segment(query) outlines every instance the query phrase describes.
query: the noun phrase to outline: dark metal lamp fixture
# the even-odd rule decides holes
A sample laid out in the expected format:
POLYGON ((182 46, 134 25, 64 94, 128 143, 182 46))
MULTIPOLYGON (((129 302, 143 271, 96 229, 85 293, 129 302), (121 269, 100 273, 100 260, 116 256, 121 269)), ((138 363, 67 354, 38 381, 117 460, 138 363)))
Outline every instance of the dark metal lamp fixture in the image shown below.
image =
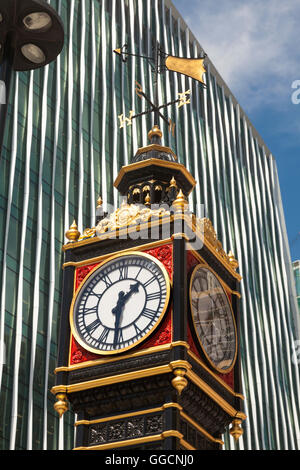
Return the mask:
POLYGON ((35 69, 46 65, 56 59, 62 49, 64 41, 64 29, 62 21, 56 11, 44 0, 2 0, 0 4, 0 65, 7 60, 11 68, 16 71, 23 71, 35 69))
POLYGON ((56 11, 44 0, 1 0, 0 3, 0 152, 1 152, 6 119, 8 100, 12 71, 27 71, 37 69, 47 65, 56 59, 63 47, 64 41, 64 29, 62 21, 56 11))

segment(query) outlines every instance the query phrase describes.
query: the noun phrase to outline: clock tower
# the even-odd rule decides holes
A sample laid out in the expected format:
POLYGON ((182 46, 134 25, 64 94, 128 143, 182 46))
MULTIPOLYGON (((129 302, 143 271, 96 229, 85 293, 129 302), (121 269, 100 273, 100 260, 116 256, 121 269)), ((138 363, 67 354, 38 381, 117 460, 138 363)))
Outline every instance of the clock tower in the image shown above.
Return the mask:
POLYGON ((63 248, 65 254, 59 346, 55 385, 51 391, 56 397, 55 409, 61 416, 70 406, 77 415, 75 449, 107 450, 111 449, 130 450, 215 450, 223 448, 222 436, 228 427, 236 440, 241 435, 244 416, 241 389, 239 338, 239 285, 241 278, 237 271, 238 264, 232 253, 226 254, 209 219, 199 219, 188 209, 188 197, 196 186, 196 181, 170 148, 163 146, 161 129, 156 124, 149 133, 149 145, 138 150, 131 163, 121 169, 114 185, 124 200, 112 214, 105 214, 99 198, 95 226, 80 234, 74 221, 66 235, 68 241, 63 248))

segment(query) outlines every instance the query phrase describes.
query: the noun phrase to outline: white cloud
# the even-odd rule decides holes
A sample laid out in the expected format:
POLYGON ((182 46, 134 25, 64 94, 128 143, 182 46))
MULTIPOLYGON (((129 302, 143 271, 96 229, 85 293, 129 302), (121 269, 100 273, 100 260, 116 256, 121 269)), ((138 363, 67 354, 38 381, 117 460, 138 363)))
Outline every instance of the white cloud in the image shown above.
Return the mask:
POLYGON ((290 103, 291 91, 291 85, 293 81, 300 78, 300 57, 299 38, 300 0, 188 0, 172 0, 175 5, 233 93, 242 104, 248 108, 255 108, 257 104, 266 104, 274 106, 290 103))

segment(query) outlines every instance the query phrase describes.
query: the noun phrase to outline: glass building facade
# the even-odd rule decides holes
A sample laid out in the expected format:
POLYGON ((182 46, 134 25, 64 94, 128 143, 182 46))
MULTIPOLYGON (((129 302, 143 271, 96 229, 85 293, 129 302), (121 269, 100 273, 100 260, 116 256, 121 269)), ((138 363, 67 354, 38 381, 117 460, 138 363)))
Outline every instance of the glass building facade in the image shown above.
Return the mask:
POLYGON ((293 263, 293 269, 295 278, 296 288, 297 301, 299 310, 299 314, 300 312, 300 262, 299 260, 294 262, 293 263))
MULTIPOLYGON (((105 205, 118 205, 118 194, 112 185, 121 166, 128 163, 138 147, 147 145, 147 134, 152 125, 151 116, 145 116, 120 130, 118 116, 145 110, 145 105, 135 93, 136 81, 149 92, 152 88, 151 64, 134 58, 124 63, 111 51, 126 43, 132 53, 151 54, 153 40, 157 39, 164 50, 170 54, 185 57, 200 57, 203 52, 200 45, 169 0, 50 0, 50 4, 59 12, 65 26, 65 47, 56 62, 38 71, 14 74, 0 166, 0 275, 2 288, 0 302, 0 342, 1 346, 0 381, 0 449, 69 449, 73 447, 73 415, 68 411, 60 421, 53 410, 54 398, 49 391, 53 385, 60 310, 62 270, 62 246, 65 242, 64 234, 75 217, 80 231, 94 225, 97 197, 101 195, 105 205)), ((162 102, 175 100, 178 93, 191 89, 191 104, 182 108, 169 108, 169 116, 176 124, 175 138, 164 129, 164 144, 171 147, 198 182, 190 202, 197 212, 202 203, 205 207, 205 216, 211 220, 226 252, 232 250, 239 263, 242 277, 242 368, 247 419, 242 437, 237 445, 238 449, 300 449, 299 414, 299 368, 292 360, 294 344, 299 337, 299 317, 293 283, 293 277, 275 160, 213 65, 208 59, 205 89, 185 76, 172 73, 160 74, 159 93, 162 102)), ((234 448, 232 437, 226 437, 226 449, 234 448)))

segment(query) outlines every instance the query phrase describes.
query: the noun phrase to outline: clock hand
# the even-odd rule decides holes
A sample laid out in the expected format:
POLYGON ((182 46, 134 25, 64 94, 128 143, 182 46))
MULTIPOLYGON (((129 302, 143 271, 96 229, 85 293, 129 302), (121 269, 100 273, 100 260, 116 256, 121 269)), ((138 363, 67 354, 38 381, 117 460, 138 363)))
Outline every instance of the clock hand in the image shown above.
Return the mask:
POLYGON ((112 313, 117 315, 121 313, 127 301, 132 295, 133 294, 138 292, 139 288, 139 284, 137 283, 135 284, 130 286, 130 289, 128 293, 126 294, 122 291, 120 291, 118 301, 116 307, 112 309, 112 313))
POLYGON ((124 299, 125 303, 132 295, 133 294, 138 292, 139 288, 139 284, 137 282, 136 284, 132 284, 130 287, 130 288, 129 292, 125 295, 124 299))
POLYGON ((128 300, 133 294, 138 292, 139 288, 139 284, 137 282, 136 284, 132 284, 128 293, 126 294, 122 291, 120 291, 118 301, 116 307, 112 309, 112 313, 116 315, 115 324, 114 344, 115 346, 118 341, 118 335, 120 322, 122 313, 125 305, 128 300))

